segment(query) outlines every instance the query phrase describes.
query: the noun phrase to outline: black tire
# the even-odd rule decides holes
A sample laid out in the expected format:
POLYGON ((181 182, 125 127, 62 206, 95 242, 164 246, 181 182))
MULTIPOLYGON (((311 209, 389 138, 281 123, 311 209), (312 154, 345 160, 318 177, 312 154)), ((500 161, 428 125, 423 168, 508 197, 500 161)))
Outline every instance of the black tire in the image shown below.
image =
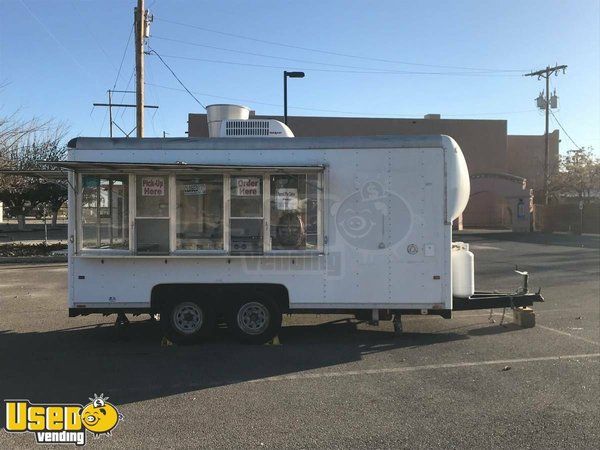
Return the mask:
POLYGON ((281 310, 277 303, 273 300, 260 295, 249 295, 246 299, 236 302, 231 309, 227 320, 229 328, 240 342, 248 344, 263 344, 273 339, 279 332, 281 328, 282 318, 281 310))
POLYGON ((161 310, 160 317, 160 325, 166 337, 173 342, 182 345, 197 343, 212 333, 216 325, 215 310, 207 303, 189 300, 167 302, 161 310))

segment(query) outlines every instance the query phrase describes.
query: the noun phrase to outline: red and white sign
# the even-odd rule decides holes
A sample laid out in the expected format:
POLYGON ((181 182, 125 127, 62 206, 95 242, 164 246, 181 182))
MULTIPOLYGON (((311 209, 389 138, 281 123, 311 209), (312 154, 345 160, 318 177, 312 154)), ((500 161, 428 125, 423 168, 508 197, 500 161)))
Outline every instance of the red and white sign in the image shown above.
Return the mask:
POLYGON ((250 177, 246 178, 236 178, 236 185, 235 196, 260 196, 261 194, 260 177, 250 177))
POLYGON ((165 186, 165 179, 162 177, 142 177, 142 196, 164 196, 166 191, 165 186))

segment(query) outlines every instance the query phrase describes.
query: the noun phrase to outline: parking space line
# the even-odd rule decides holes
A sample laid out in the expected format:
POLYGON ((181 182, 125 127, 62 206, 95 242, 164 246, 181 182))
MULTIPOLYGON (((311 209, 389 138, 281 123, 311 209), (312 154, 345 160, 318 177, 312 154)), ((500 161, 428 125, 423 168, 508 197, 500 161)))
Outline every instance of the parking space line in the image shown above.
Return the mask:
MULTIPOLYGON (((453 313, 452 319, 453 318, 482 317, 489 317, 489 309, 486 313, 465 313, 467 314, 461 312, 457 313, 453 313)), ((551 312, 572 311, 572 308, 557 308, 553 309, 548 309, 540 311, 541 310, 535 310, 536 316, 539 315, 551 312)), ((501 312, 494 311, 493 316, 502 316, 501 312)), ((506 313, 506 318, 509 319, 509 313, 512 311, 508 307, 506 313)))
POLYGON ((547 326, 536 324, 536 328, 537 327, 563 335, 569 337, 583 341, 589 343, 599 346, 600 346, 600 342, 599 342, 572 334, 567 332, 552 328, 547 326))
POLYGON ((365 375, 394 374, 428 370, 448 369, 457 368, 476 367, 494 365, 507 365, 511 364, 566 360, 587 359, 600 357, 600 353, 593 353, 589 354, 579 354, 539 357, 496 360, 484 361, 450 363, 416 366, 398 367, 330 372, 295 374, 276 376, 247 381, 251 383, 270 382, 300 380, 343 377, 365 375))
MULTIPOLYGON (((600 346, 600 342, 594 341, 594 340, 579 336, 560 330, 546 326, 538 324, 536 324, 536 327, 540 328, 560 334, 568 337, 586 342, 595 345, 600 346)), ((480 317, 489 316, 489 314, 468 314, 467 315, 455 316, 458 318, 465 317, 480 317)), ((553 310, 542 311, 542 313, 564 311, 569 309, 551 309, 553 310)), ((492 316, 500 316, 503 314, 494 312, 492 316)), ((509 318, 507 318, 508 323, 515 323, 509 318)), ((537 315, 541 313, 536 312, 537 315)))

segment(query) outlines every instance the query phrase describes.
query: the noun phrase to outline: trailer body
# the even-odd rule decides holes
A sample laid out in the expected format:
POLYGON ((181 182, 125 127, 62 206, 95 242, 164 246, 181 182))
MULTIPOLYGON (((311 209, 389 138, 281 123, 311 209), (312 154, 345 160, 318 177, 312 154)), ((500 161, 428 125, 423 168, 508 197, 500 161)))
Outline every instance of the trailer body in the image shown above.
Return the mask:
POLYGON ((270 139, 266 138, 223 139, 120 139, 78 138, 71 142, 67 160, 62 166, 70 170, 69 215, 69 308, 71 315, 99 312, 141 312, 154 310, 153 295, 178 286, 277 286, 286 298, 287 310, 353 310, 366 309, 450 311, 453 305, 450 255, 453 219, 464 210, 469 194, 468 170, 457 142, 446 136, 387 136, 383 137, 270 139), (189 204, 207 201, 209 193, 220 217, 212 218, 219 242, 203 248, 202 232, 195 241, 180 230, 186 208, 199 215, 189 204), (278 245, 275 218, 286 216, 286 201, 290 211, 305 210, 298 222, 304 241, 289 248, 278 245), (111 244, 116 234, 118 245, 111 244))

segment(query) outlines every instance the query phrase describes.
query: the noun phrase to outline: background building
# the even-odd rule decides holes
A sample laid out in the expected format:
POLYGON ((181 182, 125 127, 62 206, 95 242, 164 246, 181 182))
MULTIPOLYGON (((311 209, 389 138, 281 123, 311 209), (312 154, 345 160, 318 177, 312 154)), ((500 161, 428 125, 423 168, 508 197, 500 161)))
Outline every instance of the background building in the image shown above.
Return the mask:
MULTIPOLYGON (((439 114, 429 114, 422 118, 410 119, 288 116, 288 124, 297 137, 339 136, 444 134, 453 137, 457 141, 465 155, 471 176, 472 185, 470 202, 463 215, 463 226, 478 227, 504 227, 519 230, 530 230, 530 213, 531 191, 540 193, 543 188, 544 136, 508 136, 507 131, 507 120, 442 119, 439 114)), ((191 113, 188 120, 188 137, 208 137, 207 115, 191 113)), ((559 132, 555 130, 550 135, 550 155, 551 167, 556 167, 558 159, 559 132)), ((283 121, 282 117, 272 116, 258 116, 251 113, 251 118, 271 118, 283 121)))

